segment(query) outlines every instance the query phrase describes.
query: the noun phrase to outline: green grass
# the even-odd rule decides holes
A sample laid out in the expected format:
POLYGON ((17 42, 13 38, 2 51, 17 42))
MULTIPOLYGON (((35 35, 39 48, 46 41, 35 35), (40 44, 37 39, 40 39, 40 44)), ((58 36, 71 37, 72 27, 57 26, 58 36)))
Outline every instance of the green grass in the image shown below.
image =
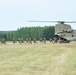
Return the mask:
POLYGON ((6 45, 0 45, 0 75, 76 75, 76 45, 75 43, 67 44, 49 44, 51 43, 43 44, 21 44, 23 45, 18 44, 14 44, 14 45, 11 43, 10 43, 6 45))

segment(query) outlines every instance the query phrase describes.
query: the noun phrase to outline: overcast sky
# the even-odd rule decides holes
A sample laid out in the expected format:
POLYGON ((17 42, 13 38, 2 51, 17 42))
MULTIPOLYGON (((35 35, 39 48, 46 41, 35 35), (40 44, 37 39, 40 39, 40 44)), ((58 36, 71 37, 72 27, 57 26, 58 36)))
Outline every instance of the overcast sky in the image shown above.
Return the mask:
MULTIPOLYGON (((57 21, 61 20, 68 21, 76 21, 76 0, 0 0, 0 31, 3 30, 16 30, 18 28, 23 27, 36 26, 55 25, 55 23, 36 23, 26 22, 29 20, 35 20, 44 21, 42 20, 46 21, 44 20, 49 21, 47 20, 52 21, 57 21)), ((72 28, 76 29, 76 24, 72 24, 74 23, 71 24, 72 28)))

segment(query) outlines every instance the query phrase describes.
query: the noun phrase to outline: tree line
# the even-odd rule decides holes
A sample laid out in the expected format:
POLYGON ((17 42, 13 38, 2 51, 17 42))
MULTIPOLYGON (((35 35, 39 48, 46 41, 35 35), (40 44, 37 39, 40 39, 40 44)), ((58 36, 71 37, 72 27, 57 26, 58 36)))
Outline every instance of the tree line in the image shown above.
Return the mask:
POLYGON ((38 40, 40 39, 38 38, 46 38, 48 41, 49 38, 53 38, 55 31, 55 27, 53 26, 46 26, 42 27, 25 27, 19 28, 15 31, 11 31, 4 33, 0 33, 0 39, 4 38, 5 39, 9 41, 12 41, 13 39, 18 40, 16 39, 20 38, 24 39, 29 38, 33 39, 34 38, 38 40))

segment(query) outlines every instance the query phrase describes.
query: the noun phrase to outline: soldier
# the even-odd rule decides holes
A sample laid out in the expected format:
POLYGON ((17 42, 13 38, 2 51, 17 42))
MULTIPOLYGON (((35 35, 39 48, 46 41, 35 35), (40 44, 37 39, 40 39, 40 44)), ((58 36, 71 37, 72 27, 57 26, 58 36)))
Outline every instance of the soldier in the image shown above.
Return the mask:
POLYGON ((29 42, 28 38, 25 39, 26 43, 30 43, 29 42))
POLYGON ((30 38, 29 38, 29 43, 33 44, 32 43, 32 39, 30 38))
POLYGON ((43 43, 46 43, 46 38, 44 36, 43 40, 43 43))
POLYGON ((59 39, 58 42, 59 43, 63 43, 63 40, 59 39))
POLYGON ((24 41, 21 37, 21 42, 24 43, 24 41))
POLYGON ((13 44, 16 43, 15 39, 13 39, 13 44))
POLYGON ((33 42, 36 43, 36 39, 34 38, 33 37, 33 42))
POLYGON ((54 40, 52 38, 49 39, 50 43, 54 40))
POLYGON ((56 38, 54 38, 54 43, 57 43, 58 41, 58 39, 56 38))
POLYGON ((39 38, 40 43, 43 41, 42 38, 39 38))
POLYGON ((6 44, 6 40, 3 38, 2 37, 1 44, 6 44))
POLYGON ((18 38, 18 42, 21 44, 22 44, 21 40, 22 39, 18 38))

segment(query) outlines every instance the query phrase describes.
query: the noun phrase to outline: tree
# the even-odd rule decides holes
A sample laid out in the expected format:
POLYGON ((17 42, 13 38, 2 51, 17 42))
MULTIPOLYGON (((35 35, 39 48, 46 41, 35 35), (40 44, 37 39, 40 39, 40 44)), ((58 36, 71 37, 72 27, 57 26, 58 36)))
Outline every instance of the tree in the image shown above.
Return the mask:
POLYGON ((24 27, 20 28, 15 31, 11 31, 7 33, 3 34, 0 34, 0 38, 4 38, 8 40, 14 40, 12 39, 18 40, 16 39, 20 38, 24 39, 29 38, 33 39, 34 38, 38 40, 41 38, 43 38, 43 37, 47 39, 48 41, 48 39, 53 37, 55 32, 55 28, 56 27, 52 26, 38 27, 40 26, 36 27, 24 27))

